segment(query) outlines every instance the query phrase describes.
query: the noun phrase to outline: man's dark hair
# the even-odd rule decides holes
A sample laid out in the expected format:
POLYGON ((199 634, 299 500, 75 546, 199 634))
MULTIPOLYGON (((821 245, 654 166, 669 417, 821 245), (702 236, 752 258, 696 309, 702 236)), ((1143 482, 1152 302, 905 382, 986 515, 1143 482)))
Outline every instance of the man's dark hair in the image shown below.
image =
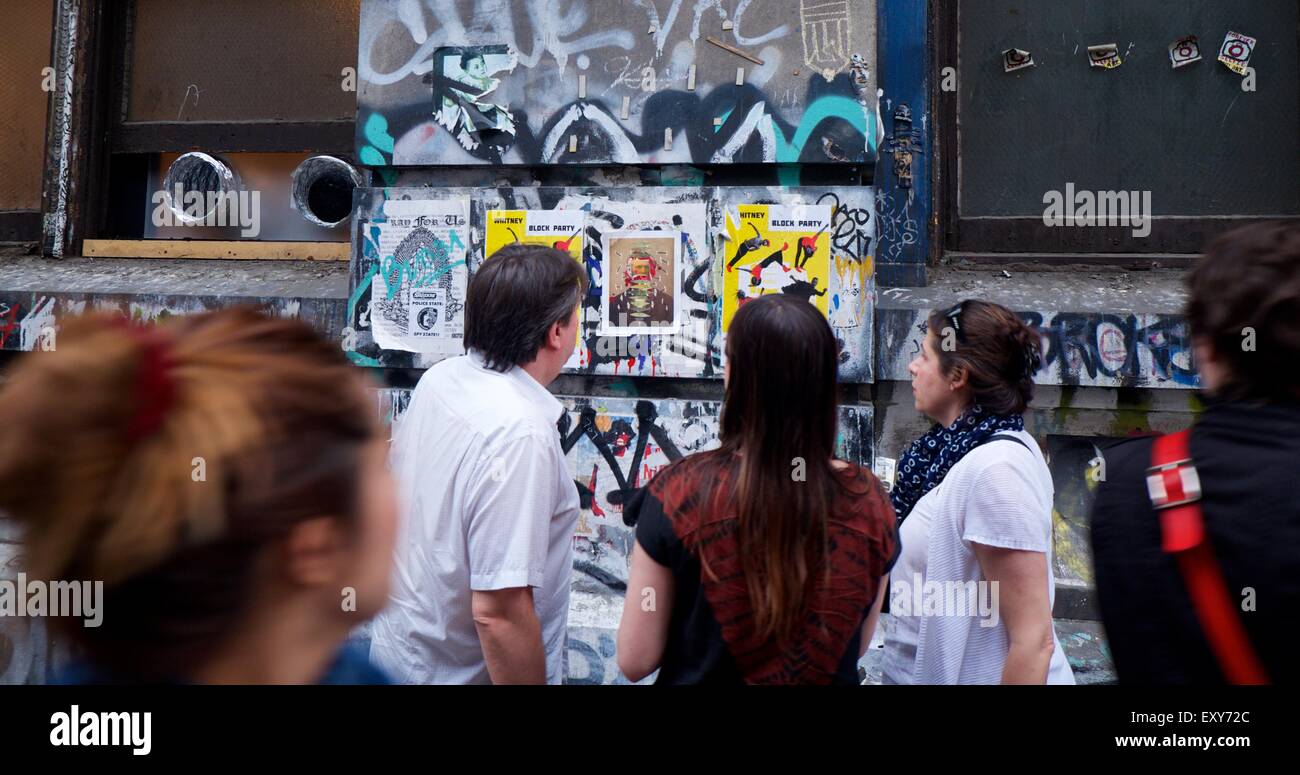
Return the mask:
POLYGON ((1250 225, 1229 232, 1213 240, 1188 278, 1190 293, 1187 315, 1192 335, 1204 338, 1227 366, 1227 383, 1217 390, 1219 397, 1231 400, 1295 400, 1300 397, 1300 224, 1276 221, 1250 225))
POLYGON ((586 291, 587 279, 579 264, 568 253, 549 247, 516 243, 503 247, 482 263, 469 283, 466 301, 464 347, 480 352, 489 368, 502 372, 533 360, 541 349, 550 328, 557 323, 567 323, 586 291))

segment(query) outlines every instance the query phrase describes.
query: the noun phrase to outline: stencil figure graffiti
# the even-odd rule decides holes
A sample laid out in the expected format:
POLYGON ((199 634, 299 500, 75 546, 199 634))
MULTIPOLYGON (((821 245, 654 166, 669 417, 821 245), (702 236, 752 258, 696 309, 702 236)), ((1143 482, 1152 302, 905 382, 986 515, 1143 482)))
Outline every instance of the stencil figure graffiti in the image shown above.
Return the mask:
POLYGON ((485 98, 499 86, 500 80, 490 75, 505 70, 513 70, 517 62, 516 58, 504 45, 475 48, 440 48, 433 57, 434 69, 428 78, 433 85, 434 114, 436 122, 449 132, 465 150, 498 163, 513 143, 516 130, 514 118, 505 106, 489 102, 485 98))

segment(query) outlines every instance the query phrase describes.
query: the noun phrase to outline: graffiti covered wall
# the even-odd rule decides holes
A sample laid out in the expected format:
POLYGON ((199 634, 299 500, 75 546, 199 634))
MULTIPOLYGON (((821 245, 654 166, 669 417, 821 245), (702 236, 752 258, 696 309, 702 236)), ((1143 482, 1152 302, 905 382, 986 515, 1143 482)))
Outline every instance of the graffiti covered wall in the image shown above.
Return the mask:
POLYGON ((1105 476, 1104 450, 1123 439, 1113 437, 1077 436, 1051 434, 1047 436, 1047 451, 1051 466, 1054 491, 1053 520, 1055 573, 1058 583, 1065 582, 1081 587, 1092 587, 1094 582, 1089 531, 1090 514, 1099 487, 1105 476))
POLYGON ((870 0, 393 0, 363 0, 358 61, 357 158, 367 166, 631 164, 862 163, 874 159, 880 136, 876 111, 876 2, 870 0))
MULTIPOLYGON (((1043 369, 1036 375, 1036 384, 1100 387, 1121 387, 1198 389, 1189 327, 1185 316, 1148 313, 1113 314, 1089 312, 1016 311, 1023 321, 1039 330, 1043 345, 1043 369)), ((927 312, 920 309, 879 309, 880 379, 910 381, 907 366, 919 351, 927 331, 927 312)))
POLYGON ((448 267, 403 258, 406 246, 387 244, 380 234, 395 202, 470 200, 466 263, 471 274, 483 260, 488 240, 487 221, 490 213, 534 211, 578 214, 580 225, 562 244, 581 239, 574 258, 581 257, 590 285, 581 312, 580 343, 565 372, 614 376, 721 378, 724 336, 722 326, 724 288, 735 290, 738 276, 747 292, 762 285, 766 292, 800 293, 823 306, 841 346, 840 381, 863 384, 873 379, 874 276, 873 272, 874 198, 871 188, 613 188, 509 187, 496 189, 419 188, 359 189, 344 345, 355 363, 366 366, 424 368, 446 355, 381 348, 374 335, 375 319, 394 292, 393 279, 418 274, 416 284, 442 282, 448 267), (683 244, 679 260, 670 269, 677 273, 676 323, 655 333, 629 334, 623 329, 607 329, 609 266, 603 253, 605 237, 630 231, 679 231, 683 244), (822 232, 778 243, 776 234, 757 241, 746 231, 735 232, 740 206, 751 204, 809 208, 826 214, 822 232), (801 243, 821 246, 826 282, 798 281, 801 243), (766 255, 759 263, 733 265, 745 241, 758 245, 748 261, 766 255))

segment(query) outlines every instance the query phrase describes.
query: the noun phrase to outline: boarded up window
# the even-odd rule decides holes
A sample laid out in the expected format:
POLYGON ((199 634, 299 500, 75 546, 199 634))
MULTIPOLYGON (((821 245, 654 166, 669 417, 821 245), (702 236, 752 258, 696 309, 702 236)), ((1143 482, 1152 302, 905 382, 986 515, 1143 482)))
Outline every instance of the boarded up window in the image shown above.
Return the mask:
POLYGON ((313 121, 344 120, 355 117, 355 93, 343 89, 345 67, 354 67, 358 45, 359 0, 226 0, 216 3, 205 0, 137 0, 130 45, 127 121, 200 121, 211 122, 271 120, 313 121))
POLYGON ((10 0, 5 5, 4 23, 0 27, 0 139, 0 210, 39 210, 41 206, 42 177, 47 109, 49 95, 42 87, 47 84, 42 69, 50 66, 53 7, 53 0, 10 0))

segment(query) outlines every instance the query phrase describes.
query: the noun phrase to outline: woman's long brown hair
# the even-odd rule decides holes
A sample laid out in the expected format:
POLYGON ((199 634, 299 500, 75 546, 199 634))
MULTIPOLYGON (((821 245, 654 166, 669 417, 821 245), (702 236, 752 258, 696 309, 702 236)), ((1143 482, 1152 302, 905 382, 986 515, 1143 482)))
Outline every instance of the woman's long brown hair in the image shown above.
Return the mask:
POLYGON ((837 430, 837 342, 827 321, 814 306, 793 296, 765 296, 745 304, 733 320, 726 339, 730 372, 721 422, 721 448, 712 454, 734 466, 734 486, 729 495, 739 526, 739 547, 758 637, 786 644, 805 615, 811 576, 827 553, 827 521, 840 483, 832 466, 837 430))

